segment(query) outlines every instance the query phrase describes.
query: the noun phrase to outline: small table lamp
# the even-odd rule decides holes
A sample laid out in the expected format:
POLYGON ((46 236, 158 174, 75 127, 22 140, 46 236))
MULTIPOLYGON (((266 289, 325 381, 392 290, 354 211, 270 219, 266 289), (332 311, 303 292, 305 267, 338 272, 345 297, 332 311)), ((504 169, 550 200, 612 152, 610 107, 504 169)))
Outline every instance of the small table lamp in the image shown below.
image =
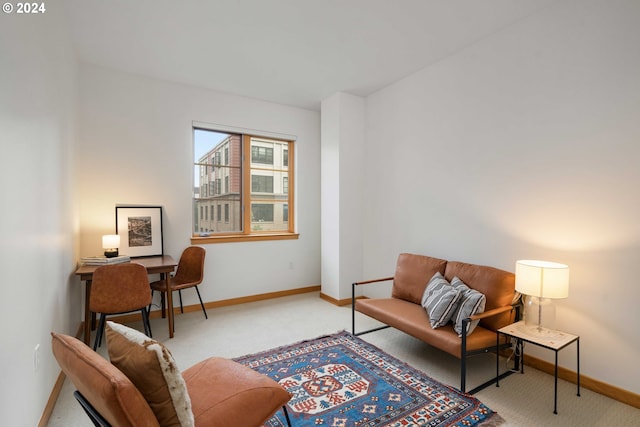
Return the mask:
POLYGON ((569 276, 569 269, 567 265, 553 262, 533 260, 518 260, 516 264, 515 286, 517 291, 527 296, 525 303, 525 326, 533 333, 543 333, 545 328, 554 329, 555 315, 555 307, 551 299, 568 298, 569 276))
POLYGON ((102 246, 105 250, 104 255, 108 258, 117 257, 119 254, 120 236, 116 234, 117 235, 102 235, 102 246))

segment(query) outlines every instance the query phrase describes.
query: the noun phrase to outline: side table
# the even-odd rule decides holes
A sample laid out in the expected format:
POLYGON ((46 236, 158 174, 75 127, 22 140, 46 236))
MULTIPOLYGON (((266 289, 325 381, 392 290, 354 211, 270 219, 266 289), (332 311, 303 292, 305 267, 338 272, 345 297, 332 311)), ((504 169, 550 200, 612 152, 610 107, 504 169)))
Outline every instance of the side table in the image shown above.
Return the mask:
MULTIPOLYGON (((521 351, 521 356, 520 371, 524 374, 524 349, 523 342, 527 342, 538 346, 555 351, 554 392, 554 414, 557 414, 558 363, 558 352, 575 341, 577 350, 577 396, 580 396, 580 365, 579 336, 560 331, 543 328, 539 334, 532 331, 526 327, 524 321, 520 321, 502 328, 497 331, 497 342, 500 343, 500 334, 517 339, 516 345, 521 351)), ((496 387, 499 387, 499 356, 497 353, 496 372, 496 387)))

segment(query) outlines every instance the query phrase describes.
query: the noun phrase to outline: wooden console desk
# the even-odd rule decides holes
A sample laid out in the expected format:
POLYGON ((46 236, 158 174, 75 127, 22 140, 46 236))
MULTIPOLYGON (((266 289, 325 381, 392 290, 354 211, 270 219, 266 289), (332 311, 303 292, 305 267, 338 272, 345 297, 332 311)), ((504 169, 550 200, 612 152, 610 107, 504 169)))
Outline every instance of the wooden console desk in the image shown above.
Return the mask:
MULTIPOLYGON (((171 272, 173 272, 178 263, 169 255, 163 256, 157 256, 141 258, 133 258, 131 262, 143 265, 149 274, 160 274, 162 280, 167 281, 171 272)), ((82 265, 76 270, 75 274, 79 276, 81 281, 85 281, 86 286, 85 299, 84 328, 84 342, 90 346, 90 339, 92 319, 92 314, 89 309, 89 304, 91 289, 91 284, 93 273, 99 266, 95 265, 82 265)), ((172 292, 167 292, 167 314, 169 329, 169 336, 173 339, 174 331, 173 324, 174 320, 172 292)))

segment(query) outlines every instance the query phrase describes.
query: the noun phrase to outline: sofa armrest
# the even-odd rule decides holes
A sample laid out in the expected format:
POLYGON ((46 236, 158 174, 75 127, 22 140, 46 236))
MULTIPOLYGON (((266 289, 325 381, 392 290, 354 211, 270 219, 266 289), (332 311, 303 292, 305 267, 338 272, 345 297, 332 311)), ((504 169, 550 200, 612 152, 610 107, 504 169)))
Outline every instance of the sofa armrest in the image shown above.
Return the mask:
POLYGON ((353 283, 354 287, 355 286, 373 283, 385 281, 389 281, 394 279, 394 277, 384 277, 386 278, 382 278, 364 281, 356 282, 353 283))
POLYGON ((355 323, 356 301, 356 286, 362 285, 381 282, 393 280, 395 277, 386 277, 382 278, 357 282, 352 283, 352 302, 351 306, 352 316, 352 335, 359 335, 388 327, 389 326, 385 326, 378 328, 373 329, 359 333, 356 333, 355 328, 355 323))
POLYGON ((470 321, 477 320, 490 317, 515 309, 515 307, 510 305, 506 306, 500 307, 487 311, 473 315, 468 318, 470 321))

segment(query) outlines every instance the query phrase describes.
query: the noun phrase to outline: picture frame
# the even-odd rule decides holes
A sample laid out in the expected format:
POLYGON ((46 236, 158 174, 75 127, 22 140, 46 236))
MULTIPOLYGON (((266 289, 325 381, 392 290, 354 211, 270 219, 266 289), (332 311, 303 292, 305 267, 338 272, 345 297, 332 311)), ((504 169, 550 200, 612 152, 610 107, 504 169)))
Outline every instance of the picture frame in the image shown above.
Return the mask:
POLYGON ((120 246, 119 251, 120 255, 127 255, 132 258, 141 257, 160 256, 164 255, 163 246, 162 206, 115 206, 116 226, 116 234, 120 235, 120 246))

